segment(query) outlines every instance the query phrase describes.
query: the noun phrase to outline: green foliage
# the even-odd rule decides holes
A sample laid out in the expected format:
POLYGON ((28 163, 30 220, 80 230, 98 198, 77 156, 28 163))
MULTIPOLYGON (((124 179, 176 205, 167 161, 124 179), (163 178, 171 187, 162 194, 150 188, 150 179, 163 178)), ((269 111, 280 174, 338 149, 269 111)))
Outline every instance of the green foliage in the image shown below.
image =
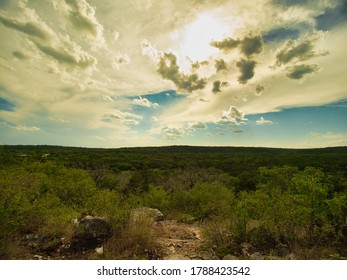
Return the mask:
POLYGON ((181 209, 185 212, 197 218, 195 219, 201 220, 212 217, 217 216, 222 216, 226 215, 230 212, 230 208, 234 198, 233 192, 226 187, 220 184, 197 184, 193 188, 179 192, 173 193, 173 204, 175 209, 181 209))
POLYGON ((154 238, 150 232, 150 224, 129 222, 130 209, 142 206, 157 208, 167 217, 186 222, 201 221, 206 224, 207 236, 221 256, 226 253, 241 254, 240 243, 249 242, 257 249, 276 254, 278 247, 307 249, 328 244, 332 247, 329 254, 343 258, 347 255, 346 243, 343 234, 346 224, 347 210, 346 147, 316 150, 287 150, 219 147, 221 148, 177 147, 124 149, 87 149, 39 146, 35 147, 17 146, 1 146, 0 154, 0 258, 10 258, 16 241, 29 232, 44 236, 58 238, 71 232, 71 220, 86 214, 106 217, 110 221, 115 234, 108 248, 108 259, 114 256, 148 258, 149 247, 154 246, 154 238), (139 250, 138 243, 145 244, 139 250), (42 154, 50 154, 43 158, 42 154))
POLYGON ((159 209, 164 212, 170 209, 171 199, 171 194, 162 187, 160 187, 150 186, 149 190, 143 195, 142 204, 147 206, 150 207, 159 209))

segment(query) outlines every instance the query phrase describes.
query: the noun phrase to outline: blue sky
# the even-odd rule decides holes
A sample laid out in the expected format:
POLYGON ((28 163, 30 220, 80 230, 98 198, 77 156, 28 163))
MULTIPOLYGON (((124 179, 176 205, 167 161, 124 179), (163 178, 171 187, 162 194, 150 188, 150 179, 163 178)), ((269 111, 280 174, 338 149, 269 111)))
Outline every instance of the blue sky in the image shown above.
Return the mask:
POLYGON ((93 147, 161 146, 165 145, 252 146, 307 148, 347 145, 347 59, 345 48, 347 41, 347 0, 290 1, 286 0, 228 1, 175 1, 135 0, 131 2, 105 0, 35 1, 15 1, 2 1, 0 5, 0 36, 7 39, 0 42, 0 144, 42 144, 93 147))

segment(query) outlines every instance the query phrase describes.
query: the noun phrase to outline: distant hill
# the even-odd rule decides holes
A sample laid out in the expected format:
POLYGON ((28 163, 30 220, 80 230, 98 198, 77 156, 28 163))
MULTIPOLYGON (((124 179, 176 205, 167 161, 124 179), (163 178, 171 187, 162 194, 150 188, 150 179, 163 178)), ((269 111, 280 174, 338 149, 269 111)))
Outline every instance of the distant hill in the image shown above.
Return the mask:
POLYGON ((210 168, 216 168, 230 173, 236 175, 246 170, 254 170, 261 166, 276 166, 291 165, 296 166, 302 169, 308 166, 320 168, 327 172, 338 172, 347 173, 347 146, 337 147, 306 149, 272 148, 258 147, 249 147, 177 146, 151 147, 121 148, 89 148, 37 145, 39 146, 20 145, 4 145, 2 149, 3 156, 5 156, 8 162, 16 162, 25 160, 33 161, 52 160, 68 166, 76 166, 80 167, 87 166, 91 168, 102 165, 112 170, 134 170, 163 169, 184 168, 191 166, 210 168))

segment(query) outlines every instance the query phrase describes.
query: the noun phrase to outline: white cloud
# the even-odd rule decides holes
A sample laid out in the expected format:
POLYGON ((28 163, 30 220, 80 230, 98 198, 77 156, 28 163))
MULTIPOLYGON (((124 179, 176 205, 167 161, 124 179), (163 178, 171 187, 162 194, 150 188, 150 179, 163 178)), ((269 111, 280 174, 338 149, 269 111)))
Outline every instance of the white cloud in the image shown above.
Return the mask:
POLYGON ((160 59, 163 55, 163 52, 158 50, 155 46, 150 43, 147 39, 143 39, 140 43, 140 46, 142 55, 147 57, 153 62, 151 63, 158 64, 160 60, 160 59))
POLYGON ((119 70, 121 66, 129 64, 131 61, 130 57, 126 54, 124 54, 118 53, 114 58, 112 62, 112 64, 113 68, 119 70))
POLYGON ((190 124, 190 127, 194 129, 206 129, 207 127, 206 123, 202 122, 198 122, 190 124))
POLYGON ((105 44, 104 32, 104 28, 98 21, 96 17, 96 13, 95 8, 89 5, 86 0, 65 0, 65 6, 63 1, 56 2, 55 6, 61 4, 60 7, 64 9, 66 14, 66 17, 72 26, 80 33, 88 35, 90 37, 95 39, 97 45, 101 46, 105 44))
POLYGON ((2 122, 2 124, 13 129, 20 131, 23 131, 34 132, 42 130, 38 127, 34 126, 28 126, 19 124, 15 124, 4 122, 2 122))
POLYGON ((105 101, 112 102, 112 103, 116 101, 117 99, 117 97, 116 96, 102 95, 102 99, 105 101))
POLYGON ((176 140, 181 138, 185 135, 192 131, 192 129, 187 127, 173 127, 163 126, 161 130, 164 135, 169 139, 172 140, 176 140))
POLYGON ((223 111, 222 116, 215 122, 216 124, 227 125, 242 125, 246 124, 246 118, 244 118, 245 115, 235 106, 230 106, 229 110, 225 111, 223 111))
POLYGON ((70 122, 61 118, 50 117, 49 119, 55 122, 65 123, 69 123, 70 122))
POLYGON ((123 112, 118 110, 114 110, 111 114, 105 114, 103 119, 109 121, 115 120, 120 122, 124 124, 131 125, 138 125, 139 123, 138 119, 139 120, 143 118, 142 116, 134 114, 127 112, 123 112))
POLYGON ((264 119, 264 117, 260 117, 260 119, 256 120, 256 124, 258 125, 262 125, 273 124, 273 121, 264 119))
POLYGON ((147 98, 140 97, 138 98, 134 98, 133 101, 134 104, 140 106, 151 108, 155 108, 159 106, 159 104, 158 103, 154 103, 150 102, 147 98))

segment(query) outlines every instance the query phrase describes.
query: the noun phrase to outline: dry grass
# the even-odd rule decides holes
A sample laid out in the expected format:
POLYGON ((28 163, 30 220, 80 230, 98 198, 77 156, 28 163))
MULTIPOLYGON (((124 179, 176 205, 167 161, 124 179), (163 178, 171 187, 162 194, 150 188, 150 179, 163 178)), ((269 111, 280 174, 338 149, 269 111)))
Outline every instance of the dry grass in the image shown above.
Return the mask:
POLYGON ((159 249, 157 244, 152 230, 153 220, 144 215, 142 215, 135 218, 130 218, 123 228, 110 239, 105 245, 105 259, 155 259, 157 255, 157 252, 159 249))

